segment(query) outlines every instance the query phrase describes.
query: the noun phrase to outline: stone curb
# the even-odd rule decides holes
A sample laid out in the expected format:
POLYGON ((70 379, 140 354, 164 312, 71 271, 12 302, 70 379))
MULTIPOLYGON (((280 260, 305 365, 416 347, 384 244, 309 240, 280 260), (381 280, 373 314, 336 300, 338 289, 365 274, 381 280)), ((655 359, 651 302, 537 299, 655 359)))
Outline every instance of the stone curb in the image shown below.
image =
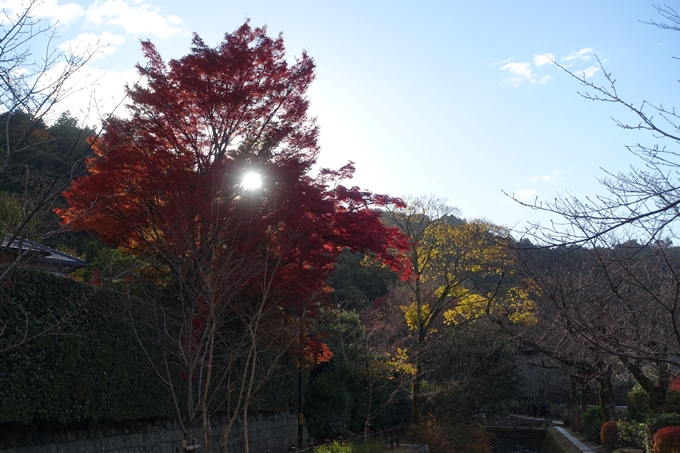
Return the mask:
POLYGON ((556 431, 557 430, 575 446, 583 453, 596 453, 592 449, 587 446, 577 439, 563 428, 561 427, 555 427, 556 431))

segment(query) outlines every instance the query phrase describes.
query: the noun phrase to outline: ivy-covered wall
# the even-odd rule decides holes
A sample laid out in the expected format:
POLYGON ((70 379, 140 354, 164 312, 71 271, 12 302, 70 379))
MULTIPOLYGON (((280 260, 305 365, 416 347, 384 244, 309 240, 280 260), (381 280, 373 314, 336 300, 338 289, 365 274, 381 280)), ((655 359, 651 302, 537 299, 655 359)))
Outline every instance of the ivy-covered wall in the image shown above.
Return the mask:
POLYGON ((126 322, 127 311, 113 293, 66 278, 40 272, 16 268, 0 286, 0 349, 22 341, 28 325, 28 337, 42 331, 61 320, 68 319, 64 324, 21 347, 0 356, 0 425, 23 426, 49 423, 70 426, 85 426, 109 421, 134 420, 173 416, 167 394, 152 374, 150 368, 126 322))

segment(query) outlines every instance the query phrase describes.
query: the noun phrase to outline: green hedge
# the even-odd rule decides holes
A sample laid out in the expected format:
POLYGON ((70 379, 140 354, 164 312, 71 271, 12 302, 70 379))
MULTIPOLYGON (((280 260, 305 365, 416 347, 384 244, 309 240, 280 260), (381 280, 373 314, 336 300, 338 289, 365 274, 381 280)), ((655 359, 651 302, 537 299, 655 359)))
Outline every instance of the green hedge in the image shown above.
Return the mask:
POLYGON ((172 416, 169 398, 154 376, 131 331, 125 322, 126 310, 112 293, 66 278, 40 272, 14 269, 0 287, 0 319, 5 327, 0 336, 0 348, 19 342, 25 333, 24 320, 28 318, 29 336, 42 331, 74 311, 76 315, 62 326, 19 348, 14 349, 0 357, 0 424, 10 423, 18 425, 52 422, 62 425, 90 425, 105 421, 137 420, 172 416))
POLYGON ((628 420, 635 422, 641 422, 643 421, 648 410, 648 395, 646 391, 642 389, 639 385, 635 385, 633 389, 627 394, 627 404, 628 420))
MULTIPOLYGON (((628 419, 631 421, 640 422, 644 422, 649 411, 648 404, 648 395, 646 391, 636 384, 632 390, 627 394, 627 407, 628 419)), ((680 413, 680 391, 677 390, 673 391, 670 390, 666 392, 666 396, 664 410, 665 413, 680 413)))
POLYGON ((582 430, 587 441, 599 441, 601 427, 604 423, 602 411, 598 405, 587 409, 582 416, 582 430))

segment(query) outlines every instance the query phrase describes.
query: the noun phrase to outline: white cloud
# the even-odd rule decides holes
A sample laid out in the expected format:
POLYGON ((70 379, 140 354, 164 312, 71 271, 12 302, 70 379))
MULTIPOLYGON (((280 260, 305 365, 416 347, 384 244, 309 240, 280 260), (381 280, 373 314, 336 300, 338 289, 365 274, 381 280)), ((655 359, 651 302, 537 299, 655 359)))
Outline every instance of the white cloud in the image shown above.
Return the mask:
POLYGON ((128 33, 136 36, 152 34, 164 39, 183 32, 178 26, 181 22, 180 18, 173 15, 163 16, 148 3, 144 3, 140 0, 134 0, 133 5, 123 0, 97 0, 86 10, 87 20, 97 25, 106 24, 112 24, 120 26, 128 33))
POLYGON ((69 110, 73 116, 82 120, 87 124, 101 124, 101 120, 115 112, 116 116, 123 117, 127 114, 124 105, 126 84, 132 85, 140 78, 135 68, 123 71, 114 71, 94 70, 84 71, 80 77, 69 80, 70 95, 56 105, 48 121, 56 119, 60 113, 69 110))
POLYGON ((508 71, 511 75, 505 80, 511 83, 515 86, 518 86, 521 82, 525 81, 534 82, 536 78, 531 69, 531 63, 527 62, 509 62, 499 69, 508 71))
POLYGON ((542 176, 533 177, 532 176, 531 181, 536 181, 549 182, 559 180, 563 179, 559 176, 565 172, 563 171, 553 170, 550 174, 542 176))
POLYGON ((587 61, 592 58, 595 52, 593 48, 589 47, 588 48, 584 48, 578 51, 572 52, 568 56, 562 57, 562 60, 571 61, 579 59, 585 61, 587 61))
POLYGON ((589 78, 595 75, 600 69, 598 66, 591 66, 581 71, 578 71, 577 74, 582 74, 584 79, 585 78, 589 78))
POLYGON ((64 5, 59 5, 56 0, 47 0, 38 7, 36 14, 39 17, 53 18, 61 24, 66 25, 80 18, 84 13, 83 8, 79 5, 72 3, 68 3, 64 5))
MULTIPOLYGON (((562 58, 562 60, 570 62, 577 61, 581 61, 586 62, 590 60, 595 57, 595 52, 592 47, 588 47, 571 53, 567 56, 562 58)), ((581 76, 586 79, 594 76, 600 69, 599 65, 591 65, 585 69, 579 70, 569 69, 575 74, 581 76)), ((565 65, 565 67, 570 68, 573 64, 565 65)), ((602 62, 606 61, 606 59, 603 59, 602 62)))
POLYGON ((561 175, 563 175, 566 173, 578 168, 578 166, 573 166, 566 170, 552 170, 549 174, 541 176, 529 177, 531 178, 520 177, 520 180, 524 180, 527 179, 531 181, 551 182, 561 180, 563 179, 561 175))
POLYGON ((76 55, 85 56, 89 54, 93 54, 92 61, 102 56, 112 54, 115 50, 116 46, 125 43, 125 37, 105 31, 99 35, 92 33, 87 33, 79 34, 77 38, 62 43, 59 47, 68 52, 76 55))
POLYGON ((529 201, 536 196, 536 192, 534 190, 530 189, 526 189, 524 190, 520 190, 513 193, 513 198, 517 199, 518 200, 529 201))
POLYGON ((504 65, 506 63, 513 61, 513 60, 511 57, 510 59, 506 59, 501 61, 492 63, 490 66, 504 65))
MULTIPOLYGON (((85 13, 81 6, 74 3, 59 4, 58 0, 44 0, 35 7, 32 15, 36 18, 41 19, 49 19, 60 22, 60 24, 67 25, 80 17, 85 13)), ((26 7, 26 2, 22 0, 6 0, 0 2, 0 7, 11 14, 15 14, 25 11, 26 7)))
POLYGON ((508 77, 503 80, 506 82, 517 86, 523 82, 545 84, 553 77, 549 75, 540 75, 535 72, 536 68, 549 64, 555 61, 555 55, 551 53, 534 54, 532 61, 519 62, 509 59, 494 63, 490 66, 501 65, 500 69, 509 73, 508 77))
POLYGON ((534 65, 538 66, 542 66, 544 65, 553 63, 555 60, 555 55, 551 53, 547 53, 541 55, 535 54, 533 58, 534 65))

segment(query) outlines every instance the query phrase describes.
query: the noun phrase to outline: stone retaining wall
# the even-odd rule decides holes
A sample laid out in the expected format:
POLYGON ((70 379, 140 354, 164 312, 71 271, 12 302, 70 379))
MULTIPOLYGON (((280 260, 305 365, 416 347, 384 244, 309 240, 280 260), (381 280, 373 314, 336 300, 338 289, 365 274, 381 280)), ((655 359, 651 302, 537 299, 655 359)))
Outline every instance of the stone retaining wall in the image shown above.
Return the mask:
POLYGON ((541 449, 541 453, 580 453, 582 452, 555 428, 547 428, 545 440, 541 449))
MULTIPOLYGON (((183 438, 182 432, 177 423, 164 423, 146 424, 142 432, 117 432, 111 429, 98 429, 87 431, 80 430, 57 433, 52 437, 52 442, 43 443, 38 440, 30 440, 31 445, 12 448, 0 446, 0 453, 171 453, 175 453, 183 438)), ((275 453, 286 453, 289 446, 297 444, 297 417, 291 414, 274 414, 248 418, 248 428, 250 449, 251 453, 264 453, 268 451, 275 453)), ((228 439, 229 453, 243 453, 242 424, 234 424, 228 439)), ((216 421, 212 427, 211 443, 218 445, 222 424, 216 421)), ((202 443, 200 430, 193 435, 202 443)), ((305 440, 309 437, 305 428, 305 440)), ((198 453, 204 453, 202 448, 198 453)))

